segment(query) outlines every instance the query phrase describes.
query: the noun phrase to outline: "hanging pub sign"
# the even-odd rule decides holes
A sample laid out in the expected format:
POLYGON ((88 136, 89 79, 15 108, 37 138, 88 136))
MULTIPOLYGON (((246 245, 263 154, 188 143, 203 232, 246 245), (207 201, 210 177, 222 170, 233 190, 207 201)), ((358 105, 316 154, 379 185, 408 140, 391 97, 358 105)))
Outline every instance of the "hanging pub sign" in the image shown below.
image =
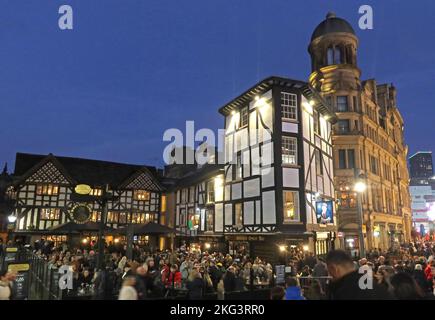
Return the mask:
POLYGON ((24 300, 28 299, 29 291, 29 277, 30 263, 12 263, 8 264, 8 271, 16 273, 16 277, 13 283, 13 298, 16 300, 24 300))
POLYGON ((91 219, 92 214, 92 210, 88 205, 84 204, 79 204, 75 206, 71 209, 70 215, 71 219, 76 223, 81 224, 83 224, 87 222, 91 219))
POLYGON ((17 256, 18 252, 18 248, 16 247, 7 247, 5 250, 4 262, 7 263, 16 261, 17 256))
POLYGON ((324 225, 329 224, 333 224, 333 202, 332 200, 330 201, 317 201, 316 204, 316 213, 317 223, 320 224, 324 225))
POLYGON ((77 184, 74 190, 77 194, 86 195, 87 195, 91 192, 92 188, 89 185, 83 184, 77 184))

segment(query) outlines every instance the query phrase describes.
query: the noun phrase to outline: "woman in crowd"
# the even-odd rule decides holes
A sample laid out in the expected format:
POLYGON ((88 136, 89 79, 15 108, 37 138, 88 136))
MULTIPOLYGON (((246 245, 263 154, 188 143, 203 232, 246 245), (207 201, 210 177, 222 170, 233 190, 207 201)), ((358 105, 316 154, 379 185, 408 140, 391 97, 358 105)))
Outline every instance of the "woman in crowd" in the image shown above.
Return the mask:
POLYGON ((197 270, 196 269, 192 269, 188 278, 186 285, 187 291, 188 289, 188 294, 187 296, 189 300, 199 300, 203 298, 204 288, 204 282, 201 273, 197 270))
POLYGON ((135 288, 136 281, 135 277, 131 276, 127 276, 126 278, 125 276, 119 295, 118 300, 138 300, 138 296, 137 292, 135 288))

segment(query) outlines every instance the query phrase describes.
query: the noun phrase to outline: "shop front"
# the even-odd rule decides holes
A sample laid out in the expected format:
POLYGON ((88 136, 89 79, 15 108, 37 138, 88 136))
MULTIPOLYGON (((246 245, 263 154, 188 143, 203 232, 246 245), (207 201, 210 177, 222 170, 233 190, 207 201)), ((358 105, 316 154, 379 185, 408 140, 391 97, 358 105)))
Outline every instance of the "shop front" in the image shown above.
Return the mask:
POLYGON ((336 233, 332 231, 328 231, 330 232, 314 232, 314 254, 318 256, 326 255, 330 250, 334 249, 334 244, 336 236, 336 233))

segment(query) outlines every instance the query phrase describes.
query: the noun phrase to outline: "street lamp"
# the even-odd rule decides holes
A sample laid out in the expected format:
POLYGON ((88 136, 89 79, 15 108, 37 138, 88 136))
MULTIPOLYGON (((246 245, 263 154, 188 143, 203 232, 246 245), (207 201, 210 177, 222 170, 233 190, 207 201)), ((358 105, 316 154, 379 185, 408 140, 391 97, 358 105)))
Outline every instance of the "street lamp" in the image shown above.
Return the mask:
POLYGON ((15 223, 17 219, 17 217, 13 215, 9 215, 8 218, 8 222, 11 223, 15 223))
POLYGON ((359 227, 359 244, 360 258, 365 257, 365 246, 363 230, 363 218, 362 197, 362 193, 366 192, 367 186, 367 185, 364 180, 365 176, 362 174, 357 174, 357 172, 355 173, 356 181, 354 187, 355 192, 356 190, 357 196, 357 210, 358 208, 357 216, 359 227))

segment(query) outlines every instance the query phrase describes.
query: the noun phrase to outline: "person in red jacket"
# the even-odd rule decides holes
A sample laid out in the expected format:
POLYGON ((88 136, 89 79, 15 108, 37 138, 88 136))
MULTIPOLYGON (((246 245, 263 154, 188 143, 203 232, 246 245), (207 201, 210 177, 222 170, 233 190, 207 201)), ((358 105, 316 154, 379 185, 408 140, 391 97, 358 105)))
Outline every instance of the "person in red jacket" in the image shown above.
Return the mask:
POLYGON ((431 263, 428 264, 424 271, 427 280, 432 282, 435 276, 435 260, 432 260, 431 263))
POLYGON ((178 271, 178 267, 176 264, 172 264, 170 268, 170 272, 168 273, 164 282, 165 286, 168 288, 177 288, 181 287, 182 277, 182 275, 180 271, 178 271))

